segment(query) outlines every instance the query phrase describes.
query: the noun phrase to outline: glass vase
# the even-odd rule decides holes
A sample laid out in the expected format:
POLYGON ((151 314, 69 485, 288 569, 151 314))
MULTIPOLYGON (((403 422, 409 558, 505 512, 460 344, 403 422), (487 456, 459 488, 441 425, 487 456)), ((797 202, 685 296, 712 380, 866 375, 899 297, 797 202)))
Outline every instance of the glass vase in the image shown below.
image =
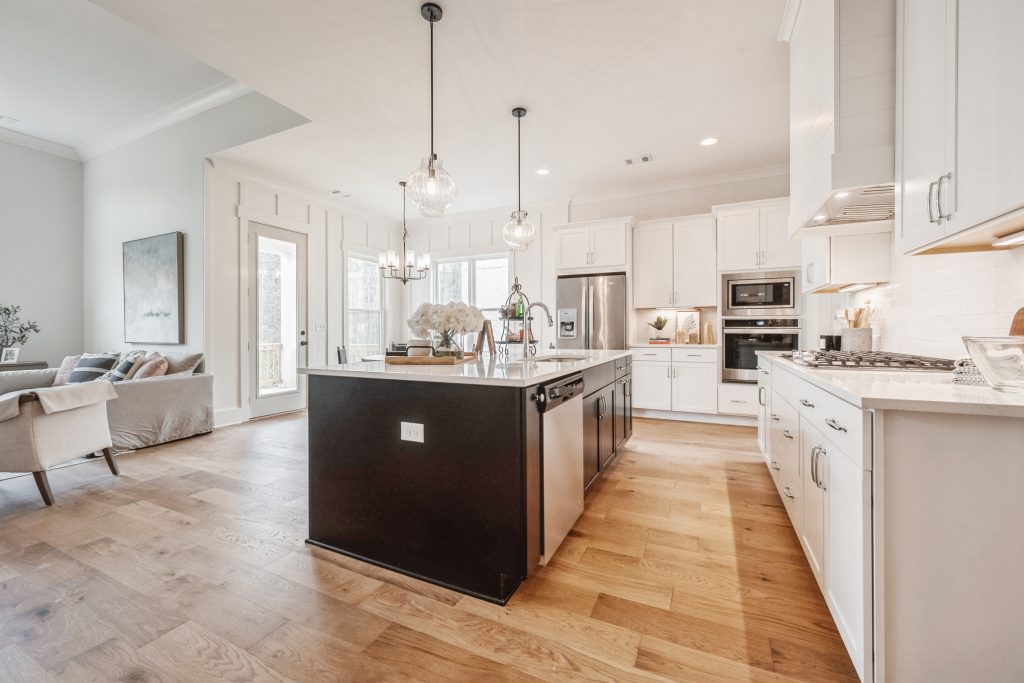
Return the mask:
POLYGON ((435 350, 435 355, 439 357, 454 357, 461 360, 464 356, 464 352, 457 341, 457 333, 453 330, 444 330, 440 332, 440 339, 435 350))

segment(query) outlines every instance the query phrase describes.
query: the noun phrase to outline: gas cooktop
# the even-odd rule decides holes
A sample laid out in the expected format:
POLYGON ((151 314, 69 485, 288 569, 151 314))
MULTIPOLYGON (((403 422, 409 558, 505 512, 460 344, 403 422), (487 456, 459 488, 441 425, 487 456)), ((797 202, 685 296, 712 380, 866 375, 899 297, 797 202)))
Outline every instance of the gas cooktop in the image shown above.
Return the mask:
POLYGON ((811 368, 877 370, 901 370, 953 372, 954 360, 885 352, 802 351, 794 351, 791 358, 795 363, 811 368))

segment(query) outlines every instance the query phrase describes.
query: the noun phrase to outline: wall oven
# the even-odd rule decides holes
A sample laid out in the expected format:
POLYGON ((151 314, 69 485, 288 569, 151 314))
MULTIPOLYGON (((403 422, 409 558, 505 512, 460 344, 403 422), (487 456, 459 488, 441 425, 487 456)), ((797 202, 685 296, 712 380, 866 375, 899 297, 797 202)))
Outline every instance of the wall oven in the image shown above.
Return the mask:
POLYGON ((799 349, 799 318, 760 318, 734 319, 722 320, 722 381, 727 382, 740 382, 755 383, 757 379, 757 351, 772 351, 791 352, 799 349))
POLYGON ((723 317, 736 316, 747 316, 760 317, 775 316, 779 317, 799 315, 799 293, 797 287, 798 273, 793 271, 728 274, 723 275, 722 292, 723 301, 722 310, 723 317))

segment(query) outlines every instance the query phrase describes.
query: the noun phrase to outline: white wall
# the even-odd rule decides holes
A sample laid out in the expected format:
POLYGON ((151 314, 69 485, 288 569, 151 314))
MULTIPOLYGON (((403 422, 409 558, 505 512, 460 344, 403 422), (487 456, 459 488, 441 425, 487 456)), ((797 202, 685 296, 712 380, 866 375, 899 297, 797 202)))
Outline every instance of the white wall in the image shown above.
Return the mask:
POLYGON ((83 242, 84 348, 88 351, 125 348, 123 325, 122 242, 177 230, 185 233, 185 343, 178 350, 202 350, 204 346, 204 234, 204 158, 220 151, 304 123, 306 119, 258 93, 252 93, 84 162, 84 238, 83 242))
MULTIPOLYGON (((344 344, 345 253, 350 250, 372 255, 392 247, 401 238, 393 221, 365 216, 317 199, 315 193, 286 186, 277 180, 261 176, 246 168, 215 160, 206 168, 206 240, 207 286, 205 292, 206 330, 206 370, 214 374, 214 417, 216 426, 247 420, 250 416, 249 401, 250 358, 247 342, 249 300, 246 239, 251 221, 307 235, 307 308, 308 364, 323 365, 336 362, 336 348, 344 344)), ((394 284, 389 284, 386 295, 385 339, 404 339, 404 335, 393 336, 393 328, 402 325, 403 301, 394 284)))
POLYGON ((967 355, 961 340, 961 336, 984 335, 1004 336, 1008 333, 1013 314, 1024 305, 1024 247, 1010 251, 895 257, 892 283, 848 295, 843 306, 870 306, 876 349, 958 359, 967 355))
POLYGON ((64 356, 79 353, 82 347, 82 163, 77 161, 0 141, 0 304, 23 306, 22 321, 37 321, 42 333, 31 336, 20 356, 20 360, 42 360, 54 367, 64 356))

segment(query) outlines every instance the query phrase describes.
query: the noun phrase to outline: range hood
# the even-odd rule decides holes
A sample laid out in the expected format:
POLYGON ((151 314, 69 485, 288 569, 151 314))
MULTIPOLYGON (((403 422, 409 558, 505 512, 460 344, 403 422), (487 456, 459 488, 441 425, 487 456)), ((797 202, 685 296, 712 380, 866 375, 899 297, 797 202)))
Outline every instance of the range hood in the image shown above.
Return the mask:
POLYGON ((788 235, 792 237, 872 233, 891 229, 895 213, 895 148, 896 0, 868 0, 854 4, 837 0, 788 0, 779 39, 790 44, 790 157, 791 209, 788 235))

